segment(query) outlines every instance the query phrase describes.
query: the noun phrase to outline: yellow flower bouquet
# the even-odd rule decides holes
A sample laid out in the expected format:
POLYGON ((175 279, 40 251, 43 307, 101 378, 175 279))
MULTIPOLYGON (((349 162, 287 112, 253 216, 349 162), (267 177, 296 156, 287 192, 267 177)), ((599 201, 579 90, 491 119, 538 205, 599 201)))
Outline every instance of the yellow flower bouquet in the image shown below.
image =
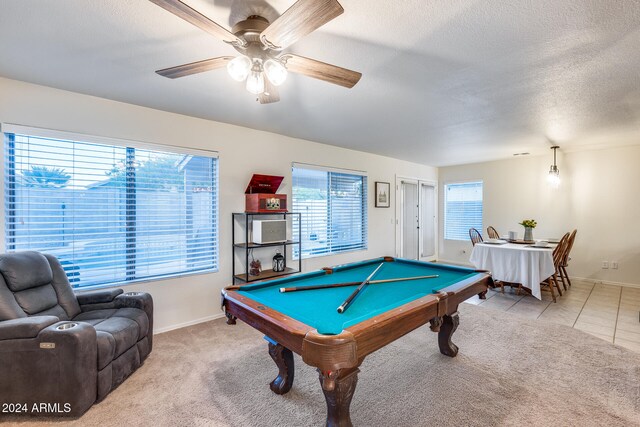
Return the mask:
POLYGON ((518 224, 528 228, 534 228, 537 226, 537 222, 533 219, 525 219, 520 223, 518 224))

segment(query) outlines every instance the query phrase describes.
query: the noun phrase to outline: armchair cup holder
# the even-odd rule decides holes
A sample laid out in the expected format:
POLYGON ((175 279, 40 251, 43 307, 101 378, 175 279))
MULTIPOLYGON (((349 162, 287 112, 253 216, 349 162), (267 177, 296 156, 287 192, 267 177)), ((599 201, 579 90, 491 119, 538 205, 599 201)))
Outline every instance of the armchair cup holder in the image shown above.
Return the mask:
POLYGON ((70 323, 65 323, 60 325, 56 327, 56 330, 62 331, 74 328, 79 325, 77 323, 69 322, 70 323))

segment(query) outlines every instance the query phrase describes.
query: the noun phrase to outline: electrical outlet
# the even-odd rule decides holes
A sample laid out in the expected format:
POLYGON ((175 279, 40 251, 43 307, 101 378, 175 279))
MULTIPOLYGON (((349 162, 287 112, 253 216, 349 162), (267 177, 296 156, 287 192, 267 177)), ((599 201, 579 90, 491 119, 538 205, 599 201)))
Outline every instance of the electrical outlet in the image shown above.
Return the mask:
POLYGON ((618 265, 619 266, 617 261, 612 261, 611 264, 611 268, 614 269, 618 269, 618 265))
POLYGON ((609 268, 609 264, 608 261, 602 261, 602 269, 607 269, 609 268))

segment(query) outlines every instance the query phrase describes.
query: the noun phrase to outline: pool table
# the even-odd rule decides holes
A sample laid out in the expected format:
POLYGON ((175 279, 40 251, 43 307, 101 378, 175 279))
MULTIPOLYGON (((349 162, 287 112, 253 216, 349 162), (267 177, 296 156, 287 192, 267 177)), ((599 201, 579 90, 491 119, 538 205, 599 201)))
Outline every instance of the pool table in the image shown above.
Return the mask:
POLYGON ((269 387, 274 393, 283 394, 290 390, 294 377, 293 352, 299 354, 304 362, 317 368, 327 405, 327 426, 351 426, 349 407, 356 385, 359 368, 365 357, 422 325, 429 323, 432 331, 438 332, 438 342, 441 353, 451 357, 456 356, 458 349, 451 338, 459 323, 457 308, 461 302, 476 294, 483 298, 492 282, 489 272, 448 265, 385 257, 294 275, 279 279, 241 286, 228 286, 222 292, 222 306, 229 324, 235 324, 237 318, 265 334, 271 356, 280 371, 269 387), (337 309, 359 285, 281 293, 281 288, 363 281, 381 265, 372 280, 379 280, 425 276, 438 276, 429 278, 369 284, 353 301, 346 311, 338 313, 337 309))

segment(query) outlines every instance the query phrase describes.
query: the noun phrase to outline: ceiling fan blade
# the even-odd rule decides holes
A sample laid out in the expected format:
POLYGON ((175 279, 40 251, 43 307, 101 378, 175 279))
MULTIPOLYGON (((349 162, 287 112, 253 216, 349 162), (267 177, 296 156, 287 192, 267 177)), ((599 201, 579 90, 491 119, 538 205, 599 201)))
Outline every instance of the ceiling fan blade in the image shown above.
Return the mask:
POLYGON ((179 0, 148 0, 208 33, 220 39, 225 42, 241 46, 245 44, 243 40, 240 39, 229 31, 200 13, 186 4, 179 0))
POLYGON ((272 84, 266 76, 265 76, 264 80, 265 84, 265 91, 258 96, 260 104, 265 104, 277 102, 280 100, 279 93, 276 86, 272 84))
POLYGON ((181 65, 164 69, 158 70, 155 72, 162 76, 173 79, 199 73, 224 67, 234 57, 230 56, 223 56, 181 65))
POLYGON ((361 73, 312 59, 292 54, 285 54, 279 57, 284 63, 288 71, 301 74, 348 88, 352 88, 360 79, 362 75, 361 73))
POLYGON ((344 10, 337 0, 298 0, 278 18, 265 29, 261 34, 260 38, 264 45, 273 49, 283 49, 294 43, 301 38, 315 30, 344 12, 344 10))

